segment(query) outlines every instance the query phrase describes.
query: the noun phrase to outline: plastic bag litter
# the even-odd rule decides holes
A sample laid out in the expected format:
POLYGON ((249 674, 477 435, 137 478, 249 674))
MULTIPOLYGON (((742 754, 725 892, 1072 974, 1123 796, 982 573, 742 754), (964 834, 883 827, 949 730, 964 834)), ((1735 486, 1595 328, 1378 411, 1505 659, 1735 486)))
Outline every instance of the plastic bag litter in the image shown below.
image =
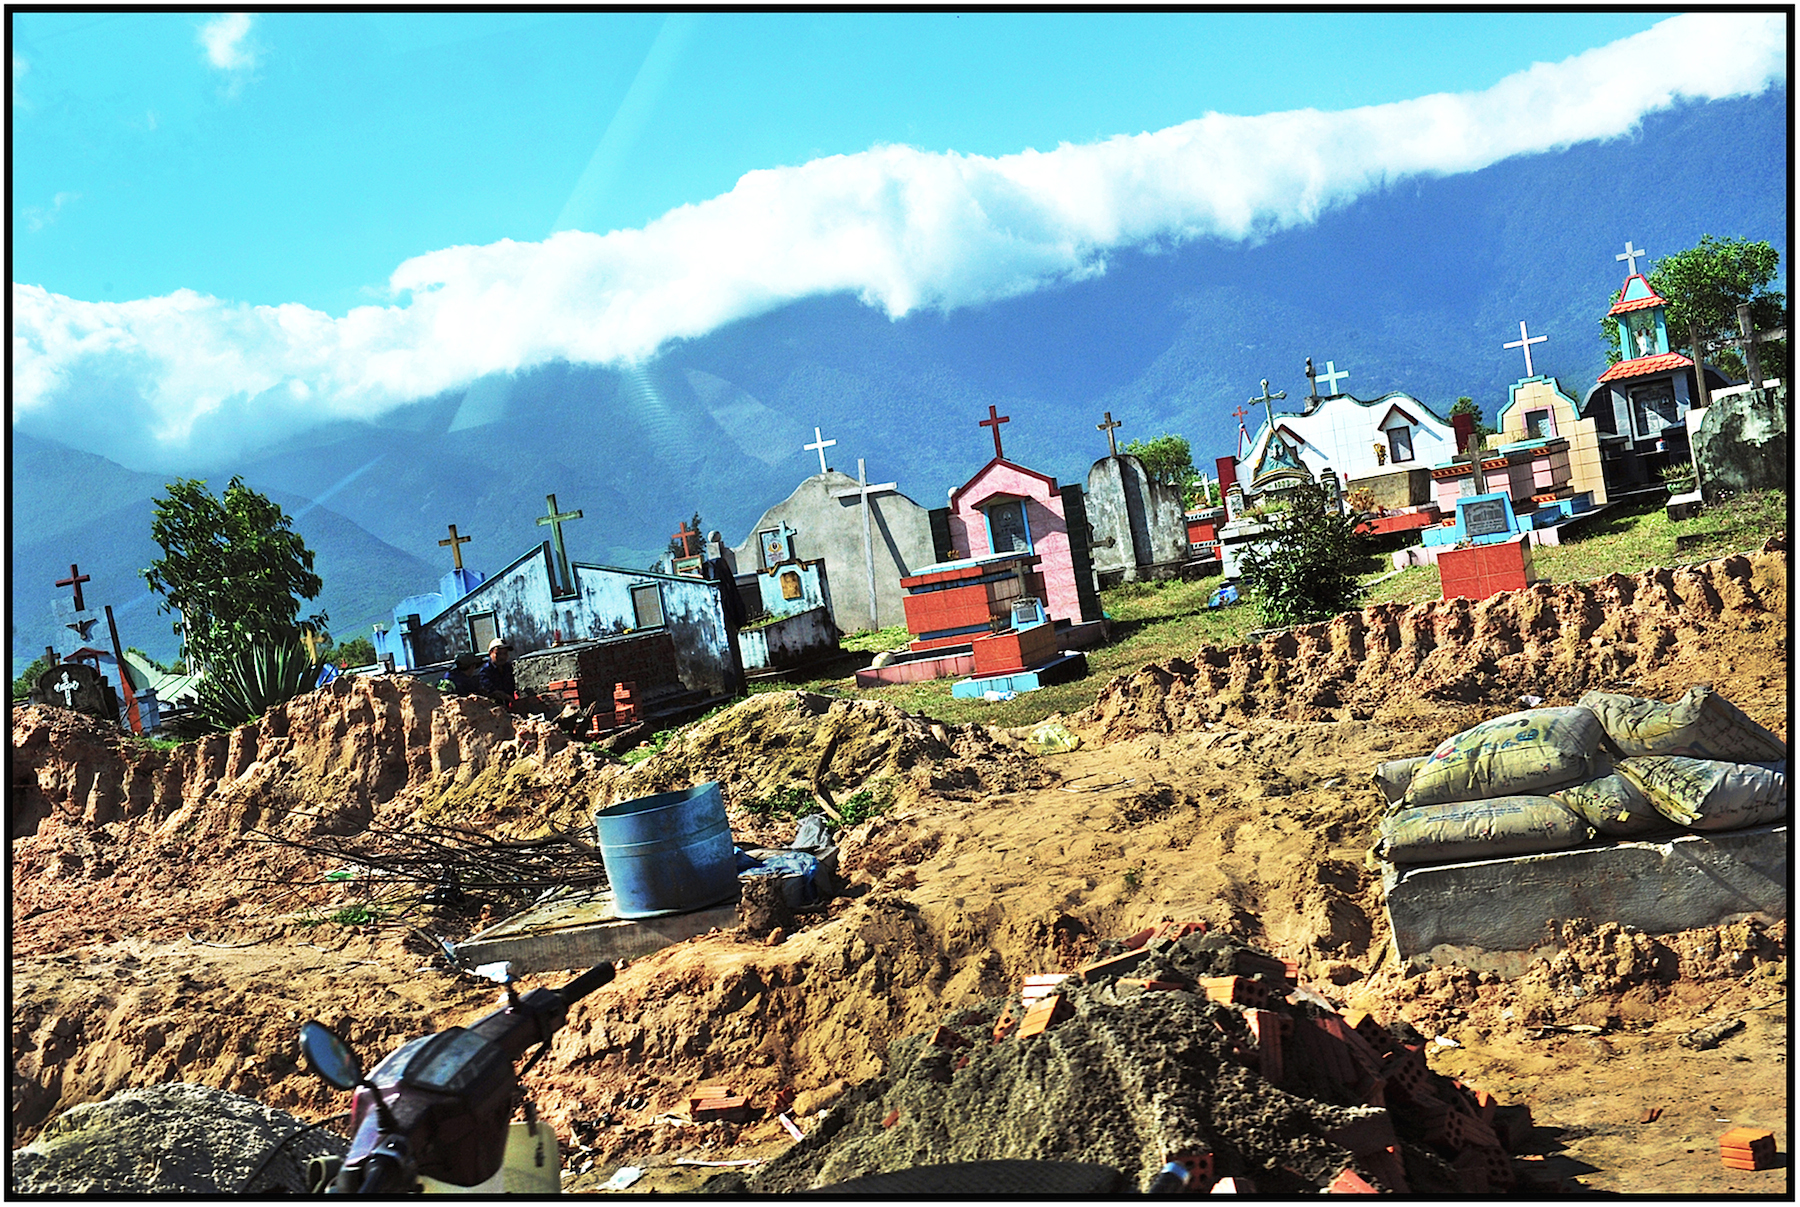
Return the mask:
POLYGON ((1670 755, 1747 764, 1787 759, 1786 743, 1706 685, 1696 685, 1672 703, 1590 690, 1578 703, 1596 713, 1609 740, 1623 757, 1670 755))
POLYGON ((1234 584, 1227 584, 1218 588, 1210 595, 1206 606, 1210 609, 1238 603, 1240 598, 1238 587, 1234 584))
POLYGON ((635 1166, 623 1166, 616 1170, 610 1179, 601 1188, 605 1190, 624 1190, 635 1184, 642 1177, 643 1169, 635 1166))
POLYGON ((1564 849, 1591 839, 1593 827, 1563 804, 1546 796, 1517 795, 1500 798, 1429 805, 1389 813, 1383 820, 1374 853, 1396 864, 1421 864, 1492 858, 1564 849))
POLYGON ((1649 799, 1636 783, 1615 768, 1607 774, 1584 783, 1548 793, 1550 797, 1569 807, 1586 820, 1601 835, 1614 838, 1635 838, 1675 832, 1678 828, 1653 807, 1649 799))
POLYGON ((1508 714, 1473 726, 1440 744, 1425 763, 1415 768, 1401 803, 1405 808, 1526 794, 1538 794, 1591 779, 1606 768, 1603 755, 1597 758, 1602 731, 1598 717, 1589 709, 1579 706, 1537 709, 1508 714))
POLYGON ((1617 769, 1645 794, 1651 806, 1670 821, 1697 831, 1720 831, 1770 823, 1787 817, 1786 764, 1735 763, 1678 756, 1647 756, 1622 760, 1617 769))
POLYGON ((1042 756, 1072 752, 1080 747, 1083 740, 1058 722, 1045 722, 1032 729, 1026 741, 1027 751, 1033 755, 1042 756))

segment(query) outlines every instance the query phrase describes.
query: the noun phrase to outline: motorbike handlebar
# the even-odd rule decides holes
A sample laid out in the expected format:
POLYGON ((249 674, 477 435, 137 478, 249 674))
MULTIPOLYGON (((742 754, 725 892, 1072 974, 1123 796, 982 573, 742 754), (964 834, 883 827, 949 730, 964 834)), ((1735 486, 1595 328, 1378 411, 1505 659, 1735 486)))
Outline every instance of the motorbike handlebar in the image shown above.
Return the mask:
POLYGON ((572 982, 556 991, 566 1005, 571 1004, 612 981, 616 974, 615 966, 609 962, 603 962, 593 967, 572 982))

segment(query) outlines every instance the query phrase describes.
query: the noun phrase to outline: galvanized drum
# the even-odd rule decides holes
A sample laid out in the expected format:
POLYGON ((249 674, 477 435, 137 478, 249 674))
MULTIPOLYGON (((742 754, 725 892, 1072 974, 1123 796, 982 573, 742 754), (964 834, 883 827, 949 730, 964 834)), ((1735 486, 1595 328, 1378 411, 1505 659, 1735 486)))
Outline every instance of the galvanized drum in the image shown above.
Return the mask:
POLYGON ((595 814, 597 835, 618 918, 640 918, 695 911, 735 898, 738 890, 734 849, 718 783, 710 781, 685 790, 661 793, 616 804, 595 814))

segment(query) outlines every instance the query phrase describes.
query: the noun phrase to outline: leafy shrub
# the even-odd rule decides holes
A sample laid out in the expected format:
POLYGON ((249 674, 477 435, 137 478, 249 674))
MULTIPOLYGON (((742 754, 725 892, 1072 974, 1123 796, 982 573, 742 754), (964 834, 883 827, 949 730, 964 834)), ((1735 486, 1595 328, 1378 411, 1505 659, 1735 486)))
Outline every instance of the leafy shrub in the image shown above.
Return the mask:
POLYGON ((1353 607, 1359 595, 1358 570, 1367 556, 1368 539, 1354 531, 1361 518, 1354 514, 1340 515, 1319 486, 1306 483, 1290 491, 1288 508, 1275 517, 1276 531, 1247 545, 1240 559, 1241 573, 1268 624, 1285 626, 1322 620, 1353 607))
POLYGON ((895 785, 891 779, 884 778, 873 781, 838 803, 837 809, 845 826, 852 826, 881 814, 892 804, 895 793, 895 785))
POLYGON ((765 797, 744 802, 744 806, 748 811, 765 818, 790 817, 797 818, 818 810, 817 802, 810 791, 798 786, 789 786, 776 789, 765 797))

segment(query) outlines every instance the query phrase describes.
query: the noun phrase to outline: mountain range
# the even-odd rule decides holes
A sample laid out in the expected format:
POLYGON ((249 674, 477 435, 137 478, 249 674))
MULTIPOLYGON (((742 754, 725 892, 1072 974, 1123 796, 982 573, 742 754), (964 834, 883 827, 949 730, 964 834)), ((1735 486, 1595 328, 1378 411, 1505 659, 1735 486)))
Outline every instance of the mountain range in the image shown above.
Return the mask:
POLYGON ((736 545, 759 515, 818 469, 817 453, 802 448, 822 428, 831 466, 854 474, 857 460, 925 506, 935 506, 993 454, 989 433, 975 425, 997 407, 1008 458, 1074 482, 1107 447, 1095 425, 1106 410, 1123 421, 1120 440, 1184 434, 1202 470, 1234 447, 1237 408, 1268 380, 1296 411, 1305 398, 1304 359, 1350 371, 1341 388, 1363 399, 1402 389, 1443 413, 1459 394, 1474 397, 1490 420, 1523 370, 1517 324, 1550 338, 1533 348, 1534 365, 1580 397, 1606 365, 1599 323, 1626 269, 1613 259, 1629 238, 1656 258, 1694 244, 1703 233, 1768 240, 1787 256, 1788 93, 1775 89, 1761 97, 1679 106, 1618 139, 1507 161, 1473 174, 1399 180, 1315 222, 1247 245, 1204 240, 1113 255, 1101 275, 980 307, 892 319, 846 295, 809 299, 678 344, 639 369, 559 364, 418 402, 369 422, 328 424, 236 464, 132 470, 80 449, 80 435, 15 421, 11 453, 12 653, 16 670, 52 641, 67 651, 68 589, 51 585, 80 563, 90 604, 113 603, 122 641, 166 660, 177 653, 174 637, 136 573, 159 553, 149 536, 150 501, 176 473, 222 484, 234 472, 282 505, 316 554, 326 608, 339 639, 365 633, 403 597, 433 588, 451 560, 438 543, 456 523, 469 565, 492 572, 545 537, 546 494, 584 516, 564 526, 571 558, 605 564, 647 566, 694 511, 736 545))

